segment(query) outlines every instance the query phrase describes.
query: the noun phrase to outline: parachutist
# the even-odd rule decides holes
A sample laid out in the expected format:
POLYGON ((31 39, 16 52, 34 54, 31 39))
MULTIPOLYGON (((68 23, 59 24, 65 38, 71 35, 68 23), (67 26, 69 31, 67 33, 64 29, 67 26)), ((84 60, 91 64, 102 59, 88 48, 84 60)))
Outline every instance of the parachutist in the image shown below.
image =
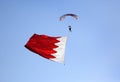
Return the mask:
POLYGON ((72 32, 72 27, 71 26, 67 26, 69 27, 69 31, 72 32))

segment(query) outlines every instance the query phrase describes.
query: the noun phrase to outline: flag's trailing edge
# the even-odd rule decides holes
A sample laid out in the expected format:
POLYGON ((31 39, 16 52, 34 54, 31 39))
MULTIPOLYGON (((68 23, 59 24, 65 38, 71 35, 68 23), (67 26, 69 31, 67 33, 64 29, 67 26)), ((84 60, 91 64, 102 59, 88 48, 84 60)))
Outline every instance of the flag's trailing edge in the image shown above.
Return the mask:
POLYGON ((64 36, 54 37, 46 35, 42 35, 34 34, 32 36, 25 45, 25 47, 31 51, 40 55, 41 56, 50 60, 62 63, 64 63, 64 57, 65 49, 67 38, 66 36, 62 37, 64 36))

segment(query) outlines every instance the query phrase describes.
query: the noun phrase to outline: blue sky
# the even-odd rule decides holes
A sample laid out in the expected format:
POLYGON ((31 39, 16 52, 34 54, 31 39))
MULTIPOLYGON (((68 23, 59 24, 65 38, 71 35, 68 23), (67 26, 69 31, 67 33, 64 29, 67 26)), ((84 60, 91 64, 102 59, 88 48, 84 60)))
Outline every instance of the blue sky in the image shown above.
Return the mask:
POLYGON ((0 51, 0 82, 119 82, 120 80, 120 4, 120 0, 0 0, 0 38, 1 36, 0 43, 1 46, 0 51), (34 33, 40 34, 44 34, 54 36, 68 36, 65 55, 65 61, 66 65, 60 64, 61 63, 52 62, 46 59, 41 57, 38 55, 27 50, 24 46, 27 41, 34 33), (60 22, 59 17, 66 13, 74 13, 79 16, 79 20, 76 21, 69 17, 64 20, 65 21, 60 22), (69 32, 67 26, 72 25, 72 33, 69 32))

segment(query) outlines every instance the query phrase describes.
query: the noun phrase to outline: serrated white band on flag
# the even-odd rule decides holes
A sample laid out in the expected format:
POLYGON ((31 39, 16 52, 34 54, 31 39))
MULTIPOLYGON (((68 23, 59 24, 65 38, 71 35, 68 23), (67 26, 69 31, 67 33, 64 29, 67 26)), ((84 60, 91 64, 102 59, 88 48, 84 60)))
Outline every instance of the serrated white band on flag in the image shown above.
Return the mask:
POLYGON ((49 59, 57 62, 64 63, 64 56, 66 44, 67 38, 66 36, 62 37, 56 39, 60 41, 60 42, 54 44, 58 46, 58 47, 53 49, 58 52, 54 53, 56 54, 51 54, 56 57, 54 58, 49 59))

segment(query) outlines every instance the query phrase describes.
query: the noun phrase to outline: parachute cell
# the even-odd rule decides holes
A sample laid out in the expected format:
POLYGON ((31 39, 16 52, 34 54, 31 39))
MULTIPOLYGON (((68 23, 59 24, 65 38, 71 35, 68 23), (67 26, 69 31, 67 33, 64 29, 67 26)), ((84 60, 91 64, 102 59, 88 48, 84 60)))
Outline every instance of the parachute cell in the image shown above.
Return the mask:
POLYGON ((65 14, 60 17, 60 21, 64 20, 66 17, 66 16, 70 16, 76 19, 77 21, 78 17, 76 14, 65 14))

